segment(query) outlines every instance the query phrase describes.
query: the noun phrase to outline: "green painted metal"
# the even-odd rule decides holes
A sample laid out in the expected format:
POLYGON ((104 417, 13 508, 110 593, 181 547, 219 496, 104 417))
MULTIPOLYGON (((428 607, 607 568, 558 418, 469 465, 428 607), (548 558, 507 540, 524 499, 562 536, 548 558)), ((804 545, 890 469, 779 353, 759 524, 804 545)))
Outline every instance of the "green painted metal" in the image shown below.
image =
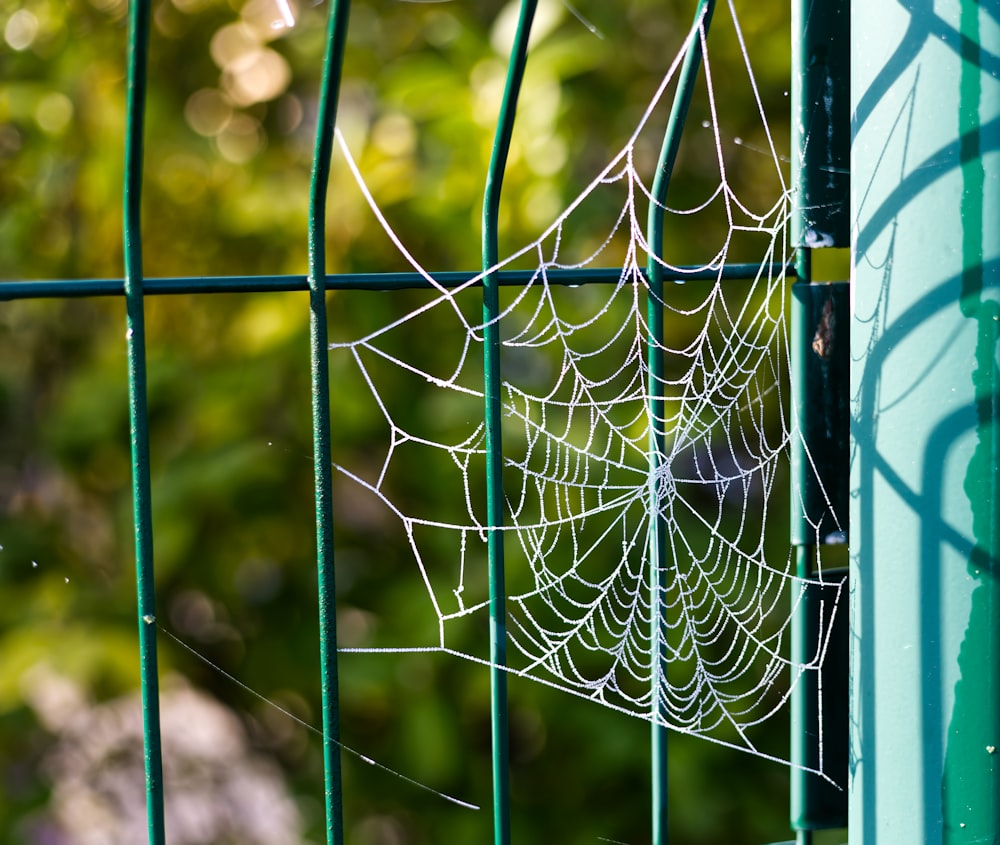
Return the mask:
MULTIPOLYGON (((820 635, 829 629, 822 670, 805 672, 793 689, 791 701, 791 761, 796 768, 791 771, 791 824, 801 845, 810 842, 810 832, 847 826, 848 723, 848 664, 849 642, 846 570, 818 567, 817 551, 824 544, 841 544, 847 541, 849 438, 850 303, 848 283, 812 284, 800 281, 792 287, 791 371, 793 411, 800 437, 791 444, 792 491, 790 536, 795 549, 797 577, 813 581, 802 595, 792 594, 792 666, 808 666, 821 649, 820 635), (824 771, 833 783, 808 771, 824 771), (840 605, 835 601, 840 583, 840 605)), ((799 250, 799 279, 810 273, 808 248, 799 250)))
MULTIPOLYGON (((793 411, 801 437, 792 443, 790 457, 793 489, 800 492, 791 498, 791 544, 799 546, 847 542, 849 486, 845 470, 849 462, 849 368, 850 287, 848 283, 809 284, 801 280, 792 287, 791 369, 793 376, 793 411)), ((799 266, 800 278, 808 272, 807 266, 799 266)))
POLYGON ((663 312, 664 282, 663 265, 657 260, 662 254, 665 202, 687 114, 694 91, 695 80, 702 61, 702 38, 706 37, 715 5, 714 0, 699 0, 689 46, 681 69, 652 187, 647 226, 647 240, 652 251, 647 264, 648 291, 647 306, 648 331, 647 356, 651 424, 649 451, 649 500, 651 504, 650 563, 652 569, 650 583, 651 657, 652 664, 651 733, 651 813, 652 843, 660 845, 668 840, 668 715, 662 695, 662 679, 667 675, 669 664, 667 641, 668 621, 660 615, 660 595, 667 587, 672 566, 667 548, 665 522, 652 512, 652 505, 659 500, 658 487, 665 482, 664 473, 670 469, 661 463, 666 451, 664 396, 664 329, 663 312))
MULTIPOLYGON (((849 438, 850 304, 848 283, 811 284, 801 281, 792 287, 791 363, 793 408, 800 437, 791 444, 791 489, 799 492, 791 497, 791 542, 796 548, 796 575, 834 585, 829 588, 811 584, 802 596, 792 595, 792 665, 808 665, 820 650, 820 633, 830 629, 821 673, 808 672, 796 683, 791 700, 791 760, 797 768, 791 772, 791 824, 802 844, 809 841, 809 831, 844 827, 847 823, 848 723, 848 665, 849 637, 845 570, 818 569, 817 549, 824 544, 847 542, 849 438), (842 583, 841 606, 835 605, 836 585, 842 583), (833 783, 807 771, 824 770, 833 783)), ((800 254, 800 278, 809 274, 809 249, 801 249, 800 254)))
POLYGON ((317 544, 317 567, 319 610, 319 633, 324 759, 326 827, 328 845, 343 845, 342 791, 336 621, 336 599, 333 534, 331 432, 325 261, 326 202, 332 148, 350 7, 350 0, 331 0, 328 16, 328 25, 310 191, 308 236, 311 380, 317 544))
POLYGON ((499 285, 495 273, 490 271, 499 261, 498 226, 500 194, 513 128, 518 97, 526 63, 530 30, 538 0, 522 0, 486 181, 482 223, 483 283, 485 424, 487 509, 490 613, 491 708, 494 845, 507 845, 510 841, 508 702, 506 663, 506 615, 503 536, 504 506, 502 475, 500 339, 499 334, 499 285))
POLYGON ((1000 590, 997 567, 1000 556, 1000 373, 997 358, 1000 341, 1000 191, 996 185, 1000 139, 1000 37, 996 3, 907 4, 875 0, 854 6, 852 89, 852 218, 855 222, 852 395, 852 763, 850 784, 850 843, 918 842, 933 845, 1000 841, 1000 590))
POLYGON ((850 0, 792 0, 792 151, 795 212, 792 219, 792 243, 797 246, 847 248, 850 244, 849 191, 850 187, 850 0))
POLYGON ((124 239, 124 290, 127 319, 126 331, 137 593, 137 604, 148 838, 151 845, 163 845, 165 841, 162 759, 160 732, 156 618, 146 377, 146 365, 141 218, 143 163, 143 141, 150 12, 148 0, 136 0, 130 4, 128 43, 123 235, 124 239))
POLYGON ((800 492, 790 498, 790 541, 795 548, 797 576, 831 583, 831 588, 811 584, 802 595, 792 595, 792 665, 807 665, 817 652, 819 633, 830 625, 831 607, 837 584, 844 582, 840 611, 834 618, 822 669, 805 673, 793 689, 791 701, 791 760, 800 768, 792 770, 790 819, 798 845, 810 845, 813 831, 847 825, 846 782, 848 766, 848 641, 846 572, 817 568, 819 546, 847 541, 849 438, 849 286, 845 283, 812 285, 812 248, 847 247, 850 242, 850 0, 792 0, 792 232, 798 281, 792 288, 792 327, 790 341, 793 412, 801 438, 791 444, 792 489, 800 492), (838 783, 833 784, 805 770, 823 769, 838 783))
MULTIPOLYGON (((793 692, 791 704, 791 759, 794 765, 826 772, 833 782, 801 769, 791 771, 791 826, 797 833, 846 827, 848 810, 845 786, 849 766, 848 753, 848 675, 849 631, 847 607, 847 569, 826 569, 822 573, 823 581, 831 585, 843 584, 840 605, 834 602, 836 588, 806 588, 792 618, 792 665, 807 665, 821 649, 820 635, 830 629, 821 673, 809 672, 800 679, 793 692)), ((818 577, 814 570, 816 547, 800 546, 796 548, 796 564, 801 577, 818 577)))
MULTIPOLYGON (((145 295, 308 291, 309 287, 308 275, 269 275, 253 276, 179 277, 145 278, 143 282, 145 295)), ((124 279, 70 279, 64 280, 13 281, 0 282, 0 301, 24 299, 100 296, 121 296, 124 292, 124 279)), ((432 285, 425 275, 414 272, 391 272, 387 273, 349 273, 327 274, 324 283, 327 290, 359 290, 388 291, 408 289, 430 289, 432 285)), ((793 277, 796 271, 792 265, 735 263, 718 269, 690 266, 677 268, 670 279, 676 281, 751 280, 763 271, 773 276, 783 273, 793 277)), ((572 286, 590 284, 618 284, 621 280, 622 267, 603 268, 551 268, 546 271, 546 282, 551 285, 572 286)), ((483 287, 482 272, 462 271, 448 271, 432 273, 436 286, 454 288, 466 285, 474 288, 483 287)), ((521 287, 537 276, 536 270, 501 270, 492 272, 491 277, 497 285, 521 287)))

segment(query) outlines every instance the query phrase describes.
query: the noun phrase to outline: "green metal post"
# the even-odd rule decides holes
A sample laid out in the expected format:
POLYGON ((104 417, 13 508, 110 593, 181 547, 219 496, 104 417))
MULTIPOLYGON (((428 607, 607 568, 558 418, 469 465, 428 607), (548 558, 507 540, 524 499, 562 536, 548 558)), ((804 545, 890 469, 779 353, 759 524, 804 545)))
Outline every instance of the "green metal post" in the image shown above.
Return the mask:
POLYGON ((802 248, 848 247, 850 242, 849 192, 850 188, 850 51, 850 0, 792 0, 792 173, 796 211, 792 219, 793 244, 802 248))
MULTIPOLYGON (((508 704, 506 662, 506 616, 503 537, 504 501, 502 480, 500 340, 499 335, 499 284, 495 273, 488 273, 484 279, 483 301, 484 335, 484 374, 487 505, 490 618, 492 765, 495 845, 510 845, 508 704)), ((527 59, 528 42, 537 0, 522 0, 519 18, 486 181, 482 227, 483 270, 488 270, 496 265, 499 257, 498 222, 500 194, 514 123, 517 101, 527 59)))
POLYGON ((998 430, 1000 319, 1000 33, 997 3, 965 0, 942 4, 875 1, 855 4, 852 38, 853 187, 851 212, 854 225, 852 540, 852 762, 849 786, 851 845, 903 842, 952 845, 1000 841, 1000 589, 997 566, 1000 549, 1000 436, 998 430))
POLYGON ((849 461, 849 292, 847 284, 812 284, 813 249, 850 246, 850 144, 850 0, 792 0, 792 242, 796 249, 797 283, 793 286, 791 349, 793 411, 799 436, 791 445, 792 485, 790 539, 795 548, 797 577, 814 582, 821 579, 832 586, 810 583, 803 595, 793 594, 792 665, 808 666, 816 659, 820 633, 830 627, 832 608, 836 613, 822 668, 808 669, 796 682, 791 699, 791 762, 791 823, 798 845, 811 845, 813 831, 844 826, 847 820, 846 792, 848 715, 847 710, 848 594, 845 571, 814 570, 820 548, 827 543, 845 543, 848 538, 847 468, 849 461), (808 771, 821 770, 835 782, 831 783, 808 771))
MULTIPOLYGON (((807 578, 811 572, 814 555, 804 518, 795 496, 791 495, 790 541, 795 549, 797 578, 807 578)), ((790 760, 801 765, 805 749, 813 744, 802 736, 804 726, 810 722, 802 691, 798 687, 792 692, 790 728, 790 760)), ((800 816, 799 808, 804 783, 808 782, 806 773, 792 769, 790 773, 790 814, 791 826, 795 833, 795 845, 812 845, 813 837, 810 829, 797 824, 800 816)), ((793 665, 802 665, 806 654, 804 612, 800 609, 793 619, 791 658, 793 665)), ((811 249, 799 246, 795 251, 797 284, 810 285, 812 277, 811 249)), ((802 489, 801 482, 809 477, 807 460, 793 444, 791 462, 792 489, 802 489)), ((794 389, 804 381, 801 375, 804 369, 796 358, 803 357, 803 345, 798 337, 799 331, 793 326, 792 335, 791 366, 794 389)), ((800 398, 797 407, 803 407, 805 388, 797 390, 800 398)), ((792 128, 792 148, 796 149, 796 129, 792 128)), ((793 218, 801 227, 802 217, 801 212, 793 218)), ((793 108, 801 100, 793 96, 793 108)), ((793 224, 793 234, 799 234, 798 242, 801 237, 793 224)), ((793 46, 793 68, 796 65, 793 46)), ((793 45, 797 40, 793 33, 793 45)), ((793 115, 793 127, 797 124, 793 115)), ((792 596, 793 604, 798 597, 792 596)))
POLYGON ((333 536, 331 437, 330 428, 329 353, 326 307, 325 234, 326 230, 326 200, 333 140, 350 5, 349 0, 332 0, 329 12, 326 49, 321 87, 310 195, 308 234, 311 374, 317 543, 317 563, 325 789, 325 808, 328 845, 343 845, 343 832, 336 618, 336 599, 333 536))
POLYGON ((653 509, 659 498, 657 488, 663 481, 663 459, 666 453, 664 394, 665 374, 664 370, 663 267, 657 259, 662 257, 665 202, 702 56, 701 38, 707 35, 716 0, 700 0, 696 13, 691 42, 681 69, 653 184, 647 224, 649 248, 653 251, 647 262, 648 287, 647 316, 649 336, 647 342, 650 420, 649 468, 650 536, 649 556, 651 569, 650 589, 651 661, 651 815, 653 845, 661 845, 668 840, 668 713, 665 690, 669 659, 666 640, 668 625, 660 610, 666 603, 660 599, 669 581, 669 572, 672 566, 667 549, 665 521, 653 509))
POLYGON ((845 543, 848 520, 849 406, 849 286, 845 283, 808 284, 809 250, 800 250, 799 280, 792 288, 791 374, 796 437, 791 444, 791 509, 790 540, 795 548, 797 577, 809 580, 803 594, 793 593, 792 640, 792 666, 813 667, 829 629, 822 666, 806 669, 796 681, 791 697, 791 761, 797 768, 791 771, 791 824, 800 845, 812 842, 812 831, 844 827, 847 823, 846 779, 848 770, 848 594, 845 569, 817 568, 817 553, 824 545, 845 543), (831 781, 811 773, 821 770, 831 781))
POLYGON ((130 8, 127 89, 123 236, 124 240, 124 286, 127 320, 126 337, 129 395, 133 506, 136 556, 137 604, 144 742, 144 759, 149 845, 163 845, 165 841, 156 632, 156 618, 147 401, 141 219, 141 204, 143 165, 143 141, 149 26, 149 0, 133 0, 130 8))

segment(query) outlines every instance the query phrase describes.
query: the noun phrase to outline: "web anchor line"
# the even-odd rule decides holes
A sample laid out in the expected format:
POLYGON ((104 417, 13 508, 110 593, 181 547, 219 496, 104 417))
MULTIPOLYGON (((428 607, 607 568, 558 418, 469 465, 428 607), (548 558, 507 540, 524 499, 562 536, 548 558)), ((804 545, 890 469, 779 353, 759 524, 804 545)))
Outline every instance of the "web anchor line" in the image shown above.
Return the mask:
MULTIPOLYGON (((157 629, 222 676, 275 710, 317 736, 326 737, 322 729, 299 717, 254 689, 215 663, 172 632, 154 621, 157 629)), ((336 739, 335 741, 338 747, 366 764, 402 780, 418 788, 431 793, 446 801, 466 809, 479 810, 480 806, 449 795, 387 766, 336 739)))

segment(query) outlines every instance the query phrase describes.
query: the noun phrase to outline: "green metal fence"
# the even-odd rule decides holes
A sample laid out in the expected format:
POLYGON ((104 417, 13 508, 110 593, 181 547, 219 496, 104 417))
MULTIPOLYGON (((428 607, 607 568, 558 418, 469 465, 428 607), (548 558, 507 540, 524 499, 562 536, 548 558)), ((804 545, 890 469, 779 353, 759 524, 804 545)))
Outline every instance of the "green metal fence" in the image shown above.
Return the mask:
MULTIPOLYGON (((144 108, 146 99, 151 3, 147 0, 130 2, 124 204, 124 278, 11 282, 0 285, 0 300, 94 296, 124 297, 126 310, 138 625, 145 735, 145 761, 149 841, 155 845, 165 843, 157 656, 157 606, 155 598, 147 390, 145 299, 151 296, 186 293, 308 291, 309 298, 318 588, 327 842, 337 845, 344 841, 341 780, 331 444, 330 379, 328 368, 327 293, 332 290, 396 290, 429 286, 420 274, 327 274, 325 250, 327 188, 349 19, 349 0, 330 0, 309 202, 309 270, 307 276, 228 276, 204 278, 144 278, 140 212, 143 181, 144 108)), ((846 4, 799 3, 793 99, 798 109, 795 171, 812 227, 800 225, 797 265, 784 271, 799 276, 803 291, 810 280, 810 251, 817 246, 847 247, 846 4), (818 109, 834 78, 836 113, 818 109), (836 160, 837 178, 828 179, 830 160, 836 160), (825 208, 828 216, 818 220, 814 208, 825 208), (828 57, 827 65, 818 67, 816 56, 828 57), (813 13, 828 6, 826 20, 813 13)), ((503 525, 502 446, 500 439, 499 288, 523 283, 526 273, 497 270, 500 196, 536 2, 523 0, 486 182, 482 220, 483 314, 486 334, 484 372, 487 472, 488 528, 503 525)), ((492 703, 494 842, 501 845, 517 840, 510 826, 504 564, 504 532, 488 532, 492 703)), ((663 209, 701 59, 697 39, 682 69, 660 157, 648 224, 648 242, 658 248, 663 239, 663 209)), ((823 782, 799 774, 793 820, 804 843, 812 830, 845 824, 843 803, 823 782)), ((836 512, 844 514, 847 488, 834 480, 843 474, 847 441, 843 429, 830 433, 829 419, 846 420, 844 403, 802 421, 803 428, 815 427, 827 462, 820 472, 829 489, 837 488, 836 512)), ((666 843, 668 800, 667 769, 668 732, 652 720, 652 840, 666 843)), ((648 264, 651 385, 663 384, 662 317, 663 266, 652 259, 648 264)), ((801 294, 802 345, 809 345, 830 293, 827 286, 801 294)), ((562 285, 602 284, 618 280, 620 268, 550 271, 549 282, 562 285)), ((815 511, 796 514, 800 575, 810 574, 814 551, 805 524, 817 522, 818 492, 805 505, 815 511)), ((815 409, 822 398, 810 393, 819 379, 839 381, 844 396, 843 367, 817 374, 802 366, 801 407, 815 409)), ((698 0, 694 22, 707 35, 715 5, 714 0, 698 0)), ((722 269, 723 279, 753 278, 760 266, 733 264, 722 269)), ((845 746, 846 713, 835 718, 827 747, 845 746)), ((439 284, 456 287, 477 274, 449 271, 435 276, 439 284)), ((657 571, 668 564, 662 525, 653 540, 657 571)), ((806 729, 814 691, 803 691, 799 705, 801 732, 806 729)), ((651 634, 658 666, 667 660, 658 620, 651 634)), ((815 767, 808 742, 794 741, 801 765, 815 767)), ((663 418, 662 395, 650 396, 653 417, 663 418)), ((846 325, 846 297, 836 293, 836 312, 846 325)), ((650 460, 663 451, 663 442, 652 442, 650 460)), ((811 627, 801 624, 798 638, 808 637, 811 627)), ((799 472, 806 477, 805 458, 799 455, 799 472)), ((718 270, 700 271, 707 278, 718 278, 718 270)), ((686 279, 700 277, 692 267, 686 279)))

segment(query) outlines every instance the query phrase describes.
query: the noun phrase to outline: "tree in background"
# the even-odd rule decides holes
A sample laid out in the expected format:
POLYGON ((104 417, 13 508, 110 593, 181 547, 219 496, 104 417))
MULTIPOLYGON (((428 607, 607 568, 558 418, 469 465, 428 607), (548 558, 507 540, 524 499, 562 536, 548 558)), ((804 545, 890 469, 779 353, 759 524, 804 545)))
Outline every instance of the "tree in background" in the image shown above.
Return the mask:
MULTIPOLYGON (((95 725, 138 686, 122 302, 90 299, 0 305, 0 740, 0 842, 89 842, 59 827, 59 797, 80 773, 80 725, 95 725)), ((211 662, 309 725, 319 722, 306 299, 297 294, 150 297, 147 302, 155 551, 159 614, 165 628, 211 662)), ((307 196, 326 5, 294 4, 295 26, 283 28, 275 0, 158 0, 153 6, 144 203, 144 268, 147 276, 304 273, 307 196)), ((354 3, 339 123, 377 201, 408 248, 429 270, 478 267, 482 191, 517 3, 354 3)), ((0 162, 0 274, 7 279, 120 277, 125 0, 0 0, 0 162)), ((640 0, 626 4, 542 2, 502 200, 501 251, 531 241, 625 141, 689 28, 693 5, 640 0)), ((511 685, 514 828, 518 843, 647 841, 647 725, 523 680, 511 685)), ((482 668, 435 656, 343 656, 341 675, 343 741, 395 770, 466 800, 489 804, 488 676, 482 668)), ((160 670, 176 688, 224 725, 207 743, 229 743, 247 777, 266 769, 275 806, 288 807, 290 836, 321 842, 321 751, 310 731, 163 635, 160 670)), ((395 644, 426 628, 406 551, 389 522, 346 489, 335 491, 339 636, 343 645, 395 644)), ((673 842, 763 842, 783 835, 786 802, 784 770, 681 736, 673 747, 673 842)), ((487 842, 490 814, 462 810, 347 756, 345 804, 349 843, 487 842)), ((402 270, 340 160, 330 188, 327 246, 330 272, 402 270)), ((785 139, 788 42, 783 4, 754 4, 740 12, 777 140, 785 139)), ((735 170, 751 186, 761 157, 753 150, 756 103, 718 83, 715 92, 735 170)), ((697 197, 714 188, 714 140, 700 127, 708 105, 695 102, 671 197, 697 197)), ((345 376, 333 363, 336 453, 365 455, 383 434, 373 410, 336 382, 345 376)), ((331 332, 407 308, 419 294, 330 294, 331 332)), ((667 244, 684 260, 704 260, 710 238, 686 231, 667 244)), ((434 497, 433 468, 416 467, 398 497, 434 497)), ((250 835, 210 827, 199 842, 251 841, 250 835)), ((737 47, 723 39, 715 56, 738 61, 737 47)), ((225 791, 221 778, 184 770, 225 791)), ((654 163, 657 147, 637 150, 654 163)))

